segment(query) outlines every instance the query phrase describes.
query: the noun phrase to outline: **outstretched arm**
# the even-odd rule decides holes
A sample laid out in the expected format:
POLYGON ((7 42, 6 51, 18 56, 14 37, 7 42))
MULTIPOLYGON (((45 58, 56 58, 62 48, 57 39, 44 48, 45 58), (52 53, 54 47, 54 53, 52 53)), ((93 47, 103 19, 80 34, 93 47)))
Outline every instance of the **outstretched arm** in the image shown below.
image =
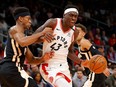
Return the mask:
MULTIPOLYGON (((74 33, 74 41, 71 45, 69 49, 69 52, 68 57, 72 60, 78 64, 80 64, 84 66, 84 67, 88 67, 89 62, 88 64, 89 61, 87 60, 83 60, 78 57, 74 52, 74 44, 77 44, 76 39, 77 38, 79 33, 77 29, 76 29, 74 33)), ((84 44, 85 44, 85 43, 84 42, 84 44)))
POLYGON ((35 34, 42 31, 46 31, 46 33, 35 42, 41 42, 39 41, 43 42, 45 39, 47 42, 51 42, 52 41, 54 36, 53 35, 53 30, 55 27, 57 22, 56 18, 54 19, 49 19, 41 26, 33 33, 35 34))
POLYGON ((52 28, 48 27, 47 27, 43 30, 45 33, 45 34, 39 38, 38 39, 35 43, 42 42, 46 40, 47 42, 51 42, 54 38, 53 32, 52 28))
POLYGON ((53 18, 49 19, 41 26, 33 33, 37 33, 42 31, 47 27, 52 28, 52 30, 55 26, 57 21, 55 20, 57 19, 51 19, 53 18))
MULTIPOLYGON (((73 50, 71 46, 69 52, 68 57, 69 59, 70 57, 70 59, 78 64, 79 64, 85 67, 89 68, 89 60, 85 59, 87 60, 83 60, 81 59, 75 54, 74 49, 73 50)), ((72 46, 73 46, 73 45, 72 44, 72 46)))
POLYGON ((25 34, 21 32, 17 32, 16 30, 12 28, 12 29, 9 30, 10 37, 14 39, 16 41, 17 41, 18 44, 23 47, 33 44, 37 39, 38 41, 38 37, 39 38, 45 34, 47 32, 45 31, 44 31, 34 34, 30 36, 25 36, 25 34))

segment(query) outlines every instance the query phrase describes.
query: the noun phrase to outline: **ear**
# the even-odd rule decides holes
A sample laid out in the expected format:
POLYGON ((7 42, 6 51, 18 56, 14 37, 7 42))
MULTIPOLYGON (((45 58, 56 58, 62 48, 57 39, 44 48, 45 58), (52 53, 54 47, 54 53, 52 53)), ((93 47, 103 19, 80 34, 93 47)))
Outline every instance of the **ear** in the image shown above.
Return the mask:
POLYGON ((22 23, 23 17, 19 16, 18 20, 19 18, 19 22, 20 20, 22 23))
POLYGON ((65 16, 65 14, 63 14, 63 19, 65 16))
POLYGON ((87 33, 83 32, 83 36, 87 35, 85 34, 87 33))

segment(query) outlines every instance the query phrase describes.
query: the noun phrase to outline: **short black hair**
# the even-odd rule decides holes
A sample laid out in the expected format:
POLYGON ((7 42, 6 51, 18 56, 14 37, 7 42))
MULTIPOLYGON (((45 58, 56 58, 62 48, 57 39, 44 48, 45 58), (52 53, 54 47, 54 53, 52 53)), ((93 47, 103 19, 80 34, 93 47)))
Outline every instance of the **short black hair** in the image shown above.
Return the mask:
POLYGON ((81 28, 83 32, 87 33, 87 28, 82 24, 79 23, 74 25, 77 27, 80 27, 81 28))
POLYGON ((69 4, 65 6, 64 11, 69 8, 76 8, 78 11, 78 7, 77 6, 72 4, 69 4))
POLYGON ((17 7, 13 12, 13 16, 15 20, 17 20, 19 16, 23 16, 30 15, 29 9, 25 7, 17 7))

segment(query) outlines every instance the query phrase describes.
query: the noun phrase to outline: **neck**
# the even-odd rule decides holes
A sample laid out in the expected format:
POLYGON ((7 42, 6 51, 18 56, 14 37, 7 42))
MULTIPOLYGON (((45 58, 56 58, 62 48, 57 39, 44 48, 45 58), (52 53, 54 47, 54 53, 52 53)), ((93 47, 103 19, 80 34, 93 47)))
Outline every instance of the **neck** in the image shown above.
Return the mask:
POLYGON ((24 33, 24 29, 25 30, 21 23, 16 23, 16 29, 20 32, 24 33))

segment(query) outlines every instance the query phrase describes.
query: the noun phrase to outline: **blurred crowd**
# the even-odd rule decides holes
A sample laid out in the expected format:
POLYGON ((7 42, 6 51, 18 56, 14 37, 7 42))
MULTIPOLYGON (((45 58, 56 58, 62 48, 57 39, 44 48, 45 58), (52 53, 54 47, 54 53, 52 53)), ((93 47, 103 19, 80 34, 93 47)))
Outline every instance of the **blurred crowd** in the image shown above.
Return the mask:
MULTIPOLYGON (((3 58, 4 54, 5 44, 7 40, 7 33, 10 26, 14 25, 15 22, 12 16, 12 11, 18 6, 24 6, 29 8, 31 13, 32 19, 32 29, 33 30, 25 32, 29 35, 33 33, 37 28, 38 27, 44 23, 47 19, 57 17, 62 17, 63 11, 64 6, 68 4, 74 4, 78 7, 79 13, 79 17, 77 23, 81 23, 85 25, 87 27, 88 31, 86 38, 90 40, 93 44, 95 44, 97 49, 105 56, 108 62, 108 66, 111 73, 111 76, 108 77, 106 81, 107 87, 116 87, 116 10, 115 8, 116 0, 58 0, 58 2, 57 2, 54 0, 38 0, 32 1, 34 0, 0 0, 0 60, 3 58)), ((86 81, 87 77, 86 74, 84 72, 83 68, 76 64, 71 62, 72 61, 68 60, 70 67, 72 77, 74 85, 74 87, 82 87, 80 86, 86 81)), ((29 75, 31 75, 35 80, 38 84, 39 87, 50 87, 49 84, 46 84, 45 81, 43 81, 41 76, 39 72, 39 65, 28 65, 25 61, 25 69, 29 75)), ((33 44, 29 47, 35 56, 41 56, 42 54, 42 43, 38 44, 33 44)), ((78 56, 78 47, 79 46, 75 45, 75 52, 78 56)))

